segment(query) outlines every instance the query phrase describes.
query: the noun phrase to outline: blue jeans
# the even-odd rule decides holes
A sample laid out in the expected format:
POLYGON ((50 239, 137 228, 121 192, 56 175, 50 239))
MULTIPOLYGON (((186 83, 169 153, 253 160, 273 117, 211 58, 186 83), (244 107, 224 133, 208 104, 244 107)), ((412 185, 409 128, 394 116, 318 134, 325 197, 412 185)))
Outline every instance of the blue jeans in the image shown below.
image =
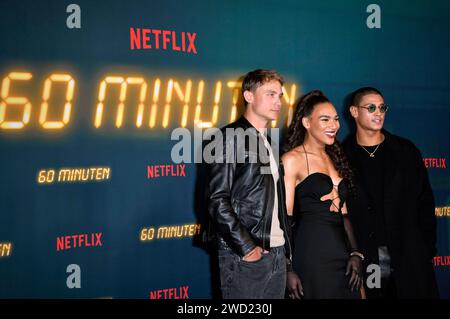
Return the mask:
POLYGON ((269 253, 263 254, 261 259, 255 262, 250 262, 244 261, 241 257, 230 250, 219 250, 218 254, 219 262, 222 297, 224 299, 283 299, 285 295, 286 281, 286 260, 284 246, 272 248, 269 253))

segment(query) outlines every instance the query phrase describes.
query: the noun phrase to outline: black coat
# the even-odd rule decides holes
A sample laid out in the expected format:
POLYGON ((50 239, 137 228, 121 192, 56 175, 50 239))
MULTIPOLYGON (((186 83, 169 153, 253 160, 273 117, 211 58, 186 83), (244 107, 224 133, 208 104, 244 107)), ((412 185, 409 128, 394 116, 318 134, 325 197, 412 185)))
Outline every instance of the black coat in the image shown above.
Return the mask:
MULTIPOLYGON (((384 146, 389 156, 389 164, 386 169, 384 179, 384 215, 387 238, 387 244, 390 252, 398 298, 433 298, 438 297, 438 293, 432 261, 436 251, 436 224, 434 198, 429 181, 428 175, 420 152, 414 144, 408 140, 383 131, 385 138, 384 146)), ((343 142, 344 150, 355 175, 356 194, 348 199, 347 204, 348 212, 354 228, 356 238, 360 249, 366 257, 365 267, 371 263, 377 263, 377 249, 370 223, 372 219, 367 195, 361 185, 359 174, 361 166, 357 159, 357 149, 356 136, 352 135, 343 142)))

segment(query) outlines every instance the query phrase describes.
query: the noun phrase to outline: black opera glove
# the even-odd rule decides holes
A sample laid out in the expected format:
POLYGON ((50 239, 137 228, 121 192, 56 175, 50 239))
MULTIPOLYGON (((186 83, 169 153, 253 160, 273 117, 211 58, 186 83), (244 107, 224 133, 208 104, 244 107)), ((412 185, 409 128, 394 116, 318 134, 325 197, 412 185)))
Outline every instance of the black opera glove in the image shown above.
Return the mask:
POLYGON ((287 272, 287 286, 289 297, 289 298, 294 299, 301 299, 303 296, 303 289, 300 278, 299 277, 294 271, 291 271, 287 272))
MULTIPOLYGON (((287 287, 289 298, 294 299, 301 299, 304 295, 301 281, 298 275, 293 271, 291 260, 287 260, 287 287)), ((293 214, 288 214, 287 219, 288 225, 287 230, 288 238, 292 244, 292 228, 295 224, 295 220, 293 214)))
POLYGON ((288 226, 293 227, 295 224, 295 220, 293 215, 291 214, 292 215, 287 215, 288 226))
POLYGON ((362 258, 358 255, 351 255, 348 260, 347 263, 346 271, 345 276, 351 275, 349 281, 349 286, 352 292, 353 291, 359 291, 363 283, 362 268, 362 258))

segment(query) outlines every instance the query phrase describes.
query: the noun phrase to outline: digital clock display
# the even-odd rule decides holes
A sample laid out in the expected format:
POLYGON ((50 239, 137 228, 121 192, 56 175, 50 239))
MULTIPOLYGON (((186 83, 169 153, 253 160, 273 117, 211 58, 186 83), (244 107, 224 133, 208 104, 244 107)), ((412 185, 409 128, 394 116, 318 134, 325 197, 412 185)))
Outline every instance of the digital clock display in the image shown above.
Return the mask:
MULTIPOLYGON (((105 113, 114 112, 114 124, 116 128, 121 128, 124 124, 124 115, 131 107, 136 115, 132 123, 137 128, 169 128, 170 119, 173 115, 175 106, 179 111, 180 117, 176 124, 180 127, 186 127, 193 124, 199 127, 213 127, 219 123, 233 122, 238 114, 238 104, 241 88, 241 81, 219 80, 212 84, 212 106, 206 106, 211 114, 207 120, 202 115, 202 111, 205 107, 206 80, 180 80, 169 78, 166 82, 158 78, 150 81, 142 76, 114 75, 107 75, 98 81, 96 96, 96 102, 93 106, 93 115, 92 123, 94 128, 101 128, 104 124, 105 113), (113 91, 118 92, 118 97, 115 102, 107 97, 113 91), (136 105, 131 105, 130 100, 133 94, 136 101, 136 105)), ((14 70, 4 76, 1 83, 0 122, 0 129, 16 131, 23 129, 30 123, 31 114, 37 112, 39 125, 46 130, 62 130, 70 124, 77 94, 87 94, 77 90, 77 79, 69 73, 52 73, 43 80, 41 100, 33 103, 27 94, 20 95, 14 92, 15 86, 20 84, 23 88, 31 81, 35 80, 33 73, 14 70), (58 91, 64 95, 64 101, 55 104, 52 97, 58 91), (48 110, 53 110, 52 114, 60 114, 58 118, 51 118, 48 110), (9 114, 11 109, 16 109, 16 118, 9 114)), ((291 83, 283 86, 283 109, 287 119, 280 125, 289 125, 292 119, 294 104, 297 97, 297 85, 291 83)), ((275 120, 271 126, 278 125, 275 120)))

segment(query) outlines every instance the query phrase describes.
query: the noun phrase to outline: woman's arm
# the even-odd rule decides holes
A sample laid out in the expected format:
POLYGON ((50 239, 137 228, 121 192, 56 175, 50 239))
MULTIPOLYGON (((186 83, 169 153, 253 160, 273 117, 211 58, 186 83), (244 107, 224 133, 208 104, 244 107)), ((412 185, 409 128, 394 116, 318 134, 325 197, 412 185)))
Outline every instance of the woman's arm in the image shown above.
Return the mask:
MULTIPOLYGON (((298 169, 298 164, 295 159, 295 155, 287 153, 282 156, 282 160, 284 168, 285 174, 284 178, 286 198, 286 206, 288 218, 288 227, 287 231, 289 240, 291 243, 291 247, 293 247, 292 232, 291 228, 293 225, 293 211, 294 205, 295 189, 297 182, 297 178, 296 169, 298 169)), ((287 271, 287 287, 290 299, 300 299, 303 295, 303 290, 300 278, 298 276, 293 270, 290 266, 287 271)))
POLYGON ((349 284, 352 290, 359 290, 362 284, 362 261, 364 257, 358 250, 356 239, 354 235, 353 228, 347 213, 347 208, 345 202, 341 210, 345 232, 349 243, 351 252, 347 264, 346 274, 347 276, 351 273, 349 284))
POLYGON ((285 153, 281 158, 283 163, 285 174, 284 178, 286 195, 286 208, 288 216, 293 216, 293 210, 295 193, 295 189, 297 181, 297 177, 296 170, 298 167, 295 162, 295 155, 289 153, 285 153))

